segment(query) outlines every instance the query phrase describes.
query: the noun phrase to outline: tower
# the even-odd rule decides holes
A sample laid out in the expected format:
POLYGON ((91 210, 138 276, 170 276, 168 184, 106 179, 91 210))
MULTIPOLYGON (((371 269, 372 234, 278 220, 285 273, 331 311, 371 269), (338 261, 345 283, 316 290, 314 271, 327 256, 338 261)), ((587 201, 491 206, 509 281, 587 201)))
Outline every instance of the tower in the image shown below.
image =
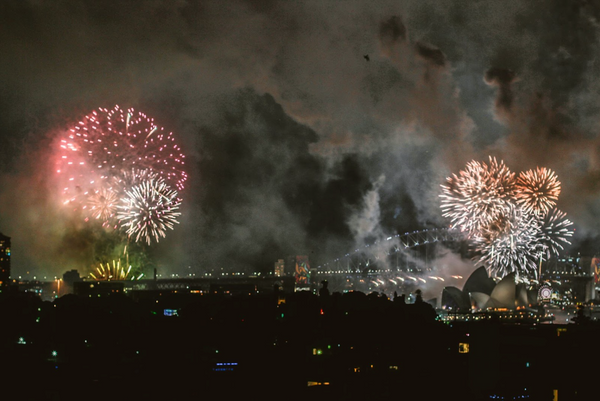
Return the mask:
POLYGON ((0 287, 4 286, 8 286, 9 282, 10 275, 10 271, 11 243, 10 238, 0 233, 0 287))

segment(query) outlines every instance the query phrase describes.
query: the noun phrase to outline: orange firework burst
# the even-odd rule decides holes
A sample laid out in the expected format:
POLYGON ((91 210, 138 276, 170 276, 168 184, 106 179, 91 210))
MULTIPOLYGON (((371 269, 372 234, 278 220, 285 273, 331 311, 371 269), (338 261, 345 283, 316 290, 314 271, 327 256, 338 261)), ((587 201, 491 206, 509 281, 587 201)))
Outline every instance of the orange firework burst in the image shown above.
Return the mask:
POLYGON ((537 167, 535 170, 530 170, 526 172, 521 172, 517 178, 516 193, 517 202, 523 209, 529 213, 533 212, 544 215, 555 206, 561 191, 561 184, 557 179, 556 174, 550 169, 537 167))

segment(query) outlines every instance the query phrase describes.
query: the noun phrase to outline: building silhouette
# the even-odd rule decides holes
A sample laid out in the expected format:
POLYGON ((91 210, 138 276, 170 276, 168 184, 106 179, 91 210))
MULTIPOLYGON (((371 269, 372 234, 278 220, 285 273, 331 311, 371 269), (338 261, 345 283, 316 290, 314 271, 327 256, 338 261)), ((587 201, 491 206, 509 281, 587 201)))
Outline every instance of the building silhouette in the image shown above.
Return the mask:
POLYGON ((11 246, 11 238, 0 233, 0 287, 9 285, 10 274, 10 270, 11 246))

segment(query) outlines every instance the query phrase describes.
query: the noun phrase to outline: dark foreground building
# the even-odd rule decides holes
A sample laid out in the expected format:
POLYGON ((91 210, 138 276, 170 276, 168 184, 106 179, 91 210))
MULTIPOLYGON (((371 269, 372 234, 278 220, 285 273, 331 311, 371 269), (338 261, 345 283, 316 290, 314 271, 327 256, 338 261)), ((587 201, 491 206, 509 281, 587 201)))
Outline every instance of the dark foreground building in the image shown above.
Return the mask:
POLYGON ((584 321, 570 325, 507 325, 499 321, 442 323, 432 307, 423 301, 406 305, 402 297, 391 299, 376 293, 368 294, 357 292, 317 296, 309 292, 286 293, 278 291, 253 295, 240 295, 161 292, 136 300, 110 288, 110 292, 82 291, 81 295, 68 294, 48 303, 28 293, 4 294, 0 299, 0 347, 3 393, 6 399, 33 400, 91 400, 182 399, 197 398, 281 400, 479 400, 502 399, 553 400, 556 393, 561 401, 593 399, 595 373, 586 369, 589 349, 600 334, 600 326, 584 321))

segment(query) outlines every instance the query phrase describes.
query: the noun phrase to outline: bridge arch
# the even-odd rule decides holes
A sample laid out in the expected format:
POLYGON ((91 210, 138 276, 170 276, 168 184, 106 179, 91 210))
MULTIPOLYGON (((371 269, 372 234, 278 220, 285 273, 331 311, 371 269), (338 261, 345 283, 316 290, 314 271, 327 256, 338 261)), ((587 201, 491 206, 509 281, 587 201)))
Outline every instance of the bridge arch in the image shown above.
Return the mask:
POLYGON ((446 228, 433 228, 393 235, 382 240, 373 242, 328 262, 318 266, 317 269, 322 272, 339 273, 347 272, 354 273, 359 273, 372 268, 372 265, 381 264, 385 260, 388 266, 390 263, 389 259, 396 256, 396 267, 400 267, 399 260, 400 255, 407 255, 408 250, 420 247, 426 247, 431 244, 446 242, 451 242, 458 243, 464 240, 464 236, 460 231, 446 228))

